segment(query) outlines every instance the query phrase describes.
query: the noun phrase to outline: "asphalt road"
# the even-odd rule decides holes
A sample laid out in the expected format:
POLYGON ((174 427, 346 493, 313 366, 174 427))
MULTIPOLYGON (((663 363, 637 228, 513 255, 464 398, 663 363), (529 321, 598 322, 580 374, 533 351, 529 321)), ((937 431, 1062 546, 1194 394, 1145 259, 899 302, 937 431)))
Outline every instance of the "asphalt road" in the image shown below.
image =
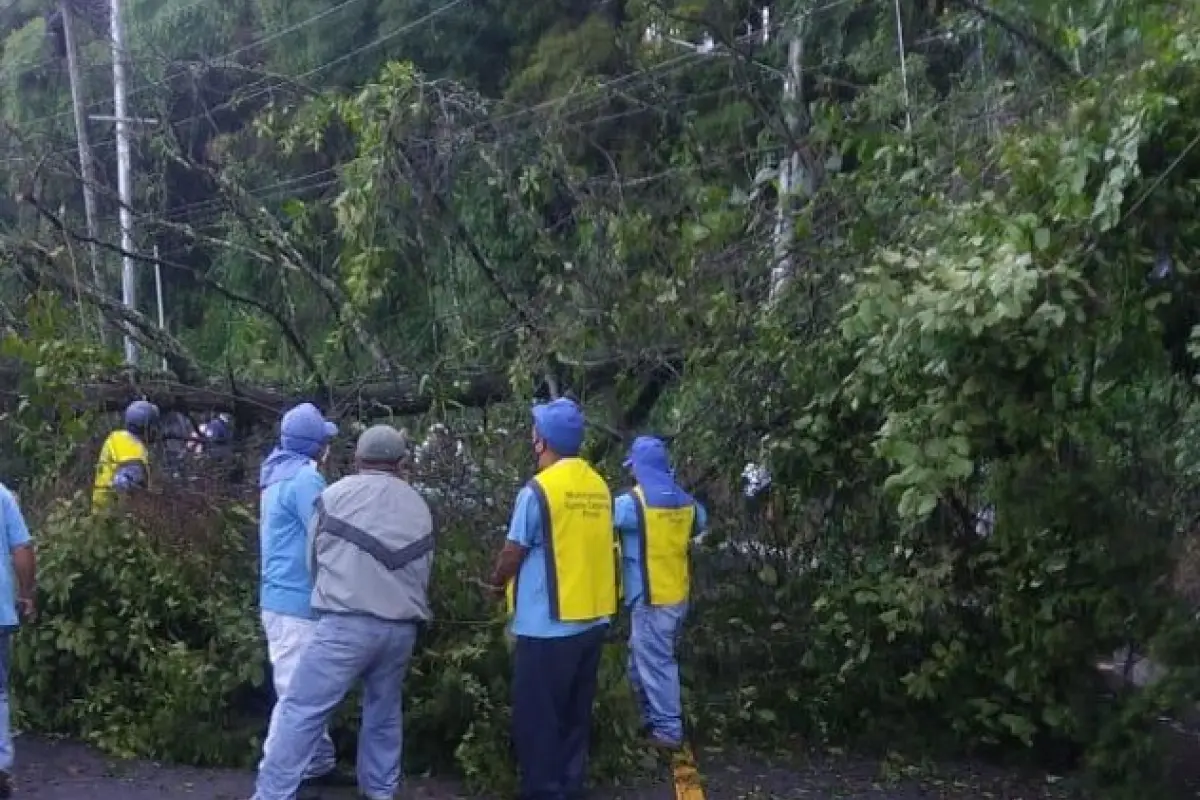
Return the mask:
MULTIPOLYGON (((946 800, 1049 800, 1065 797, 1061 783, 1043 778, 1022 778, 994 770, 958 768, 918 778, 890 776, 876 763, 825 760, 787 767, 773 766, 757 759, 737 759, 715 754, 701 754, 700 764, 708 800, 911 800, 925 797, 946 800)), ((188 800, 247 800, 252 796, 253 776, 246 772, 168 767, 145 763, 115 762, 86 747, 71 742, 54 742, 22 736, 17 739, 17 797, 41 800, 156 800, 161 797, 188 800)), ((662 782, 628 789, 596 789, 592 800, 672 800, 675 794, 664 767, 662 782)), ((406 800, 449 800, 468 797, 454 782, 429 779, 409 780, 400 794, 406 800)), ((301 795, 301 799, 351 800, 355 793, 345 790, 320 790, 301 795)))

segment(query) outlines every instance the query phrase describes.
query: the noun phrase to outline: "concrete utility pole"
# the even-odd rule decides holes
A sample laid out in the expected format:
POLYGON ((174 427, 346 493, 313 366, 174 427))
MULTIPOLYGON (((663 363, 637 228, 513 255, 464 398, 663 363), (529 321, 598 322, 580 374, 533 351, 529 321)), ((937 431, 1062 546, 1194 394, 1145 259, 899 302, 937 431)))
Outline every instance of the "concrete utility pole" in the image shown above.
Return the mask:
MULTIPOLYGON (((154 260, 155 284, 156 292, 158 325, 161 331, 166 331, 165 318, 165 307, 164 305, 159 248, 156 243, 153 248, 154 260)), ((169 365, 165 355, 162 360, 162 368, 164 372, 168 371, 169 365)))
MULTIPOLYGON (((119 218, 121 231, 122 265, 122 296, 124 307, 136 311, 136 295, 134 263, 130 255, 133 251, 132 184, 129 123, 127 103, 127 56, 122 15, 121 0, 110 0, 110 11, 114 85, 114 114, 115 118, 118 171, 119 218)), ((138 358, 137 344, 126 328, 124 339, 125 360, 127 365, 136 365, 138 358)))
POLYGON ((804 25, 806 16, 799 14, 792 24, 788 44, 788 66, 783 86, 783 105, 786 127, 791 140, 788 145, 788 155, 779 167, 777 216, 774 233, 775 266, 771 269, 768 308, 774 305, 793 279, 795 270, 791 254, 795 233, 794 215, 796 206, 795 194, 799 188, 811 196, 812 175, 807 175, 797 141, 805 134, 804 123, 807 119, 803 87, 804 25))
MULTIPOLYGON (((89 256, 93 282, 98 291, 105 293, 105 282, 102 278, 98 248, 96 242, 99 238, 96 212, 95 193, 96 180, 94 163, 87 132, 82 79, 80 75, 73 17, 69 0, 60 0, 60 11, 62 19, 79 156, 83 196, 88 237, 94 241, 89 243, 89 256)), ((104 343, 106 339, 106 327, 103 313, 98 311, 99 323, 98 331, 100 342, 104 343)))
POLYGON ((903 20, 900 0, 894 0, 894 10, 897 33, 897 43, 902 82, 906 124, 905 131, 907 135, 912 133, 912 123, 905 48, 903 20))

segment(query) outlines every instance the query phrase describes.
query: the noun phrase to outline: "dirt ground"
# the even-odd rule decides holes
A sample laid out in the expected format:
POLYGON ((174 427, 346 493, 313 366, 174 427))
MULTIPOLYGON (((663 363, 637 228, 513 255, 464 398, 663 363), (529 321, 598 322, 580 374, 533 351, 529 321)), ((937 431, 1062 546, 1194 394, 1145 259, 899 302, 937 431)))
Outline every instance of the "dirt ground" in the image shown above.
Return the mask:
MULTIPOLYGON (((941 777, 886 779, 878 764, 827 761, 786 768, 755 759, 720 759, 699 754, 708 800, 909 800, 936 798, 943 800, 1048 800, 1066 797, 1060 783, 1045 779, 1019 779, 996 771, 956 769, 941 777)), ((176 768, 143 763, 114 762, 81 745, 20 736, 16 741, 18 762, 16 770, 18 797, 42 800, 153 800, 178 797, 182 800, 246 800, 252 796, 253 775, 243 772, 176 768)), ((591 800, 672 800, 674 793, 665 771, 661 783, 626 789, 596 789, 591 800)), ((408 781, 399 796, 416 800, 449 800, 468 797, 457 785, 447 781, 420 779, 408 781)), ((303 792, 301 800, 352 800, 353 791, 328 789, 303 792)))

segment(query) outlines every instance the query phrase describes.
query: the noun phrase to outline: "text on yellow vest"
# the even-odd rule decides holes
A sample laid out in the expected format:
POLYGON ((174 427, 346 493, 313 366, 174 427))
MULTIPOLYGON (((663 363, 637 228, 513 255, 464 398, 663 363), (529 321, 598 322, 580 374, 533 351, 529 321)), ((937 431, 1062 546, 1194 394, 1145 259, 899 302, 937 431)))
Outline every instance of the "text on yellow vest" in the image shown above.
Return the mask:
POLYGON ((103 505, 109 498, 115 477, 121 468, 133 464, 141 464, 144 468, 148 468, 148 452, 143 442, 126 430, 116 430, 108 436, 102 448, 97 464, 93 493, 93 506, 103 505))
POLYGON ((641 488, 636 486, 633 491, 638 519, 638 542, 645 604, 659 606, 675 605, 688 599, 690 588, 689 548, 696 513, 694 504, 676 508, 658 508, 648 506, 641 488))
MULTIPOLYGON (((584 622, 616 614, 618 600, 617 567, 613 555, 612 497, 604 479, 584 460, 577 458, 561 459, 535 476, 528 485, 538 505, 543 525, 543 545, 551 619, 561 622, 584 622)), ((511 613, 515 608, 520 580, 514 579, 508 586, 508 606, 511 613)))

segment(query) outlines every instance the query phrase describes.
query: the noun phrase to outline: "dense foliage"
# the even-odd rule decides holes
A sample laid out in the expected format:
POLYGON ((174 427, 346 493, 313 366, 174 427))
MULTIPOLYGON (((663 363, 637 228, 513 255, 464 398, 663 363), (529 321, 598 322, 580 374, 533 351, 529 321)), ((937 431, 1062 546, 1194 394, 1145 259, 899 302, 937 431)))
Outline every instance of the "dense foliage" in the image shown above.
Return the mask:
MULTIPOLYGON (((53 436, 79 442, 87 426, 63 397, 111 368, 95 318, 128 325, 184 385, 209 379, 323 389, 382 377, 410 382, 437 417, 488 453, 489 503, 459 506, 439 571, 483 569, 479 532, 495 530, 512 486, 528 468, 519 409, 462 410, 464 380, 492 376, 516 402, 547 386, 577 392, 597 424, 590 453, 616 476, 620 438, 649 427, 671 435, 686 478, 713 507, 717 538, 754 544, 763 555, 709 563, 687 643, 688 708, 700 737, 899 744, 1085 762, 1103 784, 1141 787, 1154 776, 1159 717, 1198 700, 1195 525, 1200 454, 1194 347, 1200 118, 1200 11, 1191 4, 1113 0, 874 2, 470 2, 146 0, 129 4, 134 110, 161 123, 137 129, 137 257, 160 252, 169 334, 116 302, 114 159, 108 122, 89 123, 102 227, 96 279, 91 274, 58 5, 21 0, 0 10, 0 177, 12 191, 0 203, 0 307, 22 383, 10 417, 24 478, 55 474, 53 436), (1153 655, 1170 677, 1141 692, 1109 696, 1094 665, 1123 646, 1153 655), (736 484, 747 459, 770 465, 774 486, 767 509, 746 509, 736 484)), ((119 751, 162 753, 161 727, 200 719, 235 732, 221 701, 258 676, 249 565, 231 571, 222 597, 200 596, 193 572, 209 562, 162 553, 153 514, 92 529, 71 507, 45 503, 47 636, 22 643, 21 675, 44 669, 88 700, 62 708, 34 681, 25 711, 37 725, 84 733, 119 751), (115 625, 153 631, 104 658, 83 656, 115 625), (177 697, 167 685, 192 669, 213 669, 213 695, 177 697), (116 551, 137 554, 99 568, 89 560, 116 551), (166 574, 161 594, 128 595, 166 574), (187 600, 187 621, 176 628, 171 604, 187 600)), ((439 594, 446 627, 434 630, 410 690, 415 727, 480 781, 504 773, 504 643, 480 598, 448 577, 439 594)), ((106 17, 72 1, 83 68, 80 86, 94 114, 108 102, 106 17)), ((219 560, 244 543, 237 511, 218 504, 202 524, 219 560)), ((237 746, 198 734, 176 758, 218 761, 237 746)), ((600 771, 614 775, 632 754, 604 735, 600 771)), ((630 724, 616 700, 601 703, 610 734, 630 724)), ((623 697, 615 648, 605 691, 623 697)), ((139 295, 152 297, 152 271, 141 269, 139 295)), ((70 492, 43 482, 29 490, 61 498, 70 492)))
MULTIPOLYGON (((14 668, 19 691, 18 722, 33 729, 73 734, 120 756, 148 756, 183 763, 254 766, 271 697, 264 685, 266 654, 254 608, 257 594, 255 563, 246 551, 255 529, 241 510, 210 511, 199 498, 184 496, 138 508, 134 516, 97 521, 81 514, 77 504, 56 506, 39 526, 42 566, 43 621, 18 639, 14 668)), ((458 771, 477 787, 500 792, 514 784, 508 732, 507 649, 501 627, 480 598, 455 587, 463 570, 477 570, 482 562, 470 532, 453 527, 445 532, 443 557, 437 563, 435 602, 438 619, 426 632, 407 683, 406 754, 410 771, 458 771)), ((598 726, 605 732, 595 768, 601 778, 625 777, 636 720, 624 690, 623 658, 615 644, 603 670, 598 726)), ((357 730, 357 703, 346 704, 334 729, 342 754, 352 756, 357 730)))

